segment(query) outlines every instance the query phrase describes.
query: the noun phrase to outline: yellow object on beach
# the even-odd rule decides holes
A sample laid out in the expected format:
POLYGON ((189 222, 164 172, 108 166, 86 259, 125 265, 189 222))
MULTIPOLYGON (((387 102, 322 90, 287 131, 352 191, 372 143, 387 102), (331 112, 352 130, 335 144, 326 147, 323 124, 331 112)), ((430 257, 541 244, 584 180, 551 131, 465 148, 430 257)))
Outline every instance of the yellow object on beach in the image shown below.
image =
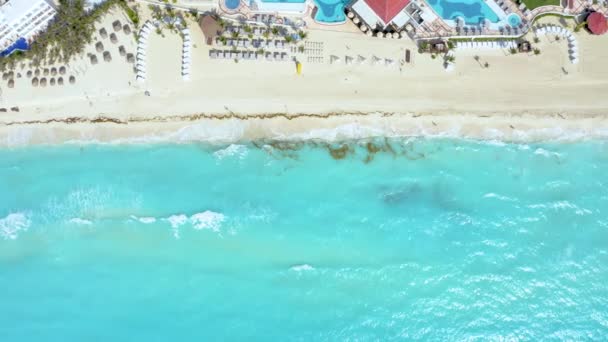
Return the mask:
POLYGON ((297 70, 297 74, 300 75, 302 74, 302 64, 299 62, 297 62, 296 65, 297 70))

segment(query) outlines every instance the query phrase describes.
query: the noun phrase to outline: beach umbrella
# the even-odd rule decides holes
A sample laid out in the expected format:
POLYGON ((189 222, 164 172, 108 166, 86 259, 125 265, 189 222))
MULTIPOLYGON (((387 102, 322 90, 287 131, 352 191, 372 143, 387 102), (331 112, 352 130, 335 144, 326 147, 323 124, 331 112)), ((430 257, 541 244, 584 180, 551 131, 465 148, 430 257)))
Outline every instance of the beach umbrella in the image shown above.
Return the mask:
POLYGON ((355 15, 352 11, 348 11, 347 13, 347 17, 351 19, 355 17, 355 15))
POLYGON ((64 85, 64 81, 63 77, 58 77, 57 82, 57 83, 59 86, 63 86, 64 85))
POLYGON ((128 53, 126 56, 126 59, 128 63, 134 63, 135 61, 134 55, 132 53, 128 53))
POLYGON ((4 80, 8 80, 9 76, 9 73, 3 73, 2 78, 4 80))
POLYGON ((97 42, 95 46, 97 52, 100 53, 104 50, 104 46, 103 46, 102 42, 97 42))
POLYGON ((107 62, 111 62, 112 60, 111 55, 109 51, 105 51, 103 54, 104 61, 107 62))
POLYGON ((98 63, 98 59, 96 55, 92 54, 88 57, 90 57, 90 62, 92 65, 96 65, 98 63))
POLYGON ((65 66, 61 66, 58 71, 59 71, 60 76, 61 75, 65 75, 66 71, 66 67, 65 66))
POLYGON ((49 82, 51 86, 55 86, 56 82, 55 78, 51 78, 49 82))
POLYGON ((123 30, 124 34, 128 35, 131 34, 131 29, 129 25, 125 24, 123 27, 123 30))
POLYGON ((113 44, 116 44, 118 41, 118 39, 115 33, 111 33, 113 34, 110 34, 110 39, 113 44))
POLYGON ((26 76, 29 78, 31 78, 33 73, 31 70, 29 70, 26 72, 26 76))
POLYGON ((331 55, 330 58, 330 62, 331 64, 335 64, 339 62, 341 60, 340 57, 333 55, 331 55))
POLYGON ((361 24, 360 29, 362 32, 366 32, 368 29, 366 25, 362 25, 361 24))
POLYGON ((40 79, 40 86, 42 87, 46 87, 47 83, 47 79, 43 77, 43 78, 40 79))
POLYGON ((56 76, 57 74, 57 69, 54 67, 52 67, 50 71, 51 72, 51 76, 56 76))
POLYGON ((571 63, 574 64, 578 64, 579 60, 577 56, 573 56, 571 59, 571 63))
POLYGON ((374 65, 376 65, 382 60, 376 56, 373 56, 372 59, 372 64, 374 65))
POLYGON ((345 56, 345 64, 349 65, 353 64, 353 62, 354 58, 349 56, 345 56))
POLYGON ((363 64, 366 60, 366 58, 360 55, 358 55, 357 60, 357 61, 359 64, 363 64))
POLYGON ((392 33, 392 37, 393 39, 397 39, 399 38, 399 34, 396 32, 394 33, 392 33))
POLYGON ((69 82, 70 84, 74 84, 76 82, 76 78, 74 76, 70 76, 69 78, 69 82))
POLYGON ((106 30, 105 28, 101 28, 99 31, 100 36, 105 39, 105 37, 106 39, 108 35, 106 30))
POLYGON ((366 31, 366 35, 370 37, 373 36, 373 32, 371 30, 367 30, 369 31, 366 31))
POLYGON ((34 71, 34 75, 37 76, 41 75, 40 74, 40 70, 38 69, 37 69, 34 71))
POLYGON ((38 87, 39 83, 39 81, 37 77, 33 77, 31 82, 32 86, 37 87, 38 87))
POLYGON ((13 79, 10 79, 8 82, 8 87, 10 88, 14 88, 15 83, 13 79))
POLYGON ((123 56, 127 55, 126 54, 126 50, 124 46, 122 45, 120 46, 119 46, 118 50, 120 55, 123 56))
POLYGON ((444 68, 446 72, 450 72, 453 71, 454 67, 454 64, 449 62, 448 62, 444 64, 444 68))
POLYGON ((360 23, 360 19, 355 17, 353 20, 353 23, 358 24, 360 23))
POLYGON ((50 69, 47 68, 43 69, 43 74, 44 76, 48 76, 49 74, 49 70, 50 69))
POLYGON ((387 59, 389 58, 385 59, 385 65, 387 66, 391 66, 395 64, 395 61, 392 59, 387 59))
POLYGON ((117 20, 113 22, 112 25, 115 32, 118 32, 122 30, 122 25, 120 21, 118 20, 117 20))

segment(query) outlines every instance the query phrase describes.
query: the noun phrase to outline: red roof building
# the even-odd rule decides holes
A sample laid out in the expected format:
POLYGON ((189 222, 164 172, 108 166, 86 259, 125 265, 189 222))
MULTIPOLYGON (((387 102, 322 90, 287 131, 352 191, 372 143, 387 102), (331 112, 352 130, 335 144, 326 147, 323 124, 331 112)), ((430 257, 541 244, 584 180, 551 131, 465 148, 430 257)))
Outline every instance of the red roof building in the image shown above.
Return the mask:
POLYGON ((587 25, 589 29, 593 34, 600 35, 606 33, 608 30, 608 23, 606 17, 602 14, 598 12, 592 12, 587 18, 587 25))
POLYGON ((404 10, 412 0, 356 0, 349 6, 351 10, 357 14, 360 19, 366 23, 369 27, 374 28, 377 26, 386 27, 392 24, 398 27, 404 26, 409 18, 405 13, 404 10))
POLYGON ((409 4, 410 0, 364 0, 369 6, 378 16, 383 22, 387 24, 402 10, 409 4))

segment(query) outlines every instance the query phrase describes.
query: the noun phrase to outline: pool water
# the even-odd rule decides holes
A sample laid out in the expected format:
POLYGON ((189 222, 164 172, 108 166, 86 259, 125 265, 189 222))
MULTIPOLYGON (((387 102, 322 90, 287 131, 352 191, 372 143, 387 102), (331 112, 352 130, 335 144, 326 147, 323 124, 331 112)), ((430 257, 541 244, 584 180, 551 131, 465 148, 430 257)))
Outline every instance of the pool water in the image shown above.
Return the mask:
POLYGON ((428 0, 428 2, 437 13, 440 16, 444 19, 451 20, 455 20, 459 17, 464 18, 465 24, 473 25, 481 23, 483 19, 488 19, 491 23, 496 23, 500 21, 500 19, 496 13, 482 0, 428 0))
POLYGON ((521 20, 520 16, 514 13, 508 16, 507 19, 508 24, 512 27, 517 27, 521 24, 521 20))
POLYGON ((226 8, 231 9, 233 10, 238 8, 240 4, 240 0, 224 0, 226 8))
POLYGON ((24 51, 29 49, 29 46, 25 38, 20 38, 11 45, 6 49, 4 51, 0 52, 0 57, 5 57, 11 54, 16 51, 24 51))
POLYGON ((314 18, 317 22, 326 23, 335 23, 344 22, 346 19, 344 12, 344 7, 351 0, 314 0, 317 7, 317 11, 314 18))

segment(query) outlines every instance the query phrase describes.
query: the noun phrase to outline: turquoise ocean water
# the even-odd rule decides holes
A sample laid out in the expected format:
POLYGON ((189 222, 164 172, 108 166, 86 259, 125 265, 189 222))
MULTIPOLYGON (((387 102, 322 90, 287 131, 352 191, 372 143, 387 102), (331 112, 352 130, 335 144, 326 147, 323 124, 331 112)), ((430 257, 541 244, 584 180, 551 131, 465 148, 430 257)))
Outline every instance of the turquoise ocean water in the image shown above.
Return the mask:
POLYGON ((608 335, 608 142, 509 144, 435 139, 379 140, 341 145, 262 143, 216 147, 205 145, 69 145, 0 150, 0 337, 2 341, 365 340, 605 340, 608 335))

